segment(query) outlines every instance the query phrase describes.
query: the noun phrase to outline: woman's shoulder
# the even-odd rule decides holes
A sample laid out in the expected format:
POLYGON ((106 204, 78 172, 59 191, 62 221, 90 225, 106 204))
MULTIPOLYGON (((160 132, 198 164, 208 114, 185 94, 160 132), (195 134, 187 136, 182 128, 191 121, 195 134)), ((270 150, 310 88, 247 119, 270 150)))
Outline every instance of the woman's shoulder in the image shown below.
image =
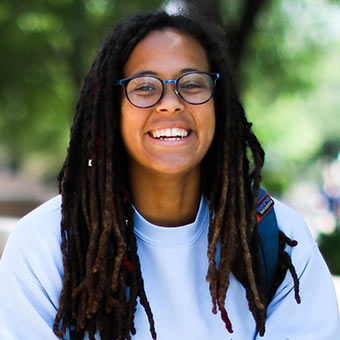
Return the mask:
POLYGON ((279 230, 280 230, 289 238, 298 242, 298 246, 293 248, 299 249, 299 252, 310 252, 316 245, 316 243, 312 236, 312 235, 308 226, 301 215, 291 208, 282 202, 274 198, 274 207, 279 230))
POLYGON ((2 265, 6 264, 9 266, 15 265, 16 266, 21 265, 28 260, 38 262, 54 258, 53 262, 60 262, 60 253, 61 235, 60 231, 61 211, 61 196, 56 196, 35 209, 20 220, 12 231, 6 244, 2 259, 2 265))
POLYGON ((26 215, 19 221, 18 225, 20 225, 35 222, 38 220, 41 220, 45 218, 49 218, 54 215, 60 215, 61 207, 61 195, 59 195, 52 198, 39 206, 26 215))
POLYGON ((19 241, 22 237, 26 244, 28 239, 34 238, 35 239, 44 238, 54 236, 60 234, 61 208, 61 196, 59 195, 52 198, 35 209, 20 219, 17 225, 11 233, 10 238, 13 237, 17 238, 19 241))
POLYGON ((286 275, 280 285, 277 289, 273 298, 268 307, 266 323, 266 333, 264 337, 269 339, 283 339, 282 337, 289 339, 339 339, 339 322, 337 301, 330 273, 322 257, 307 225, 299 214, 282 202, 275 200, 274 206, 279 229, 289 238, 299 243, 293 247, 287 246, 285 250, 290 256, 292 264, 296 273, 299 284, 299 295, 301 299, 299 303, 296 303, 294 279, 291 274, 286 275))

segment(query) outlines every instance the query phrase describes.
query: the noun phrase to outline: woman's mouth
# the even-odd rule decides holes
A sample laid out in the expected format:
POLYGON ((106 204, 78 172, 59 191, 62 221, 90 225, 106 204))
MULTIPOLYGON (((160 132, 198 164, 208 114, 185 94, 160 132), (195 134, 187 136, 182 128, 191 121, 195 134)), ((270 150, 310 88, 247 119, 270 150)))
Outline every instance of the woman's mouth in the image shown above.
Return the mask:
POLYGON ((190 132, 190 131, 185 129, 179 128, 165 128, 167 129, 162 129, 150 131, 149 134, 152 138, 162 140, 174 141, 181 140, 189 136, 190 132))

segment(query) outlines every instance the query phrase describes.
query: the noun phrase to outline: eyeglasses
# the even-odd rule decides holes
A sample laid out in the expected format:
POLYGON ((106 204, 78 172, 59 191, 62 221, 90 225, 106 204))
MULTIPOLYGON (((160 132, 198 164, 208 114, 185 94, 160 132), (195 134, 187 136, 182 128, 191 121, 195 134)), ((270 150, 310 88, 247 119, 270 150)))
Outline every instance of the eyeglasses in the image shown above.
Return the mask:
POLYGON ((151 75, 139 75, 119 80, 116 84, 123 86, 125 95, 129 102, 134 106, 140 108, 148 108, 153 106, 160 102, 165 93, 165 85, 172 82, 175 86, 174 91, 181 99, 190 104, 198 105, 208 102, 212 97, 215 89, 216 81, 219 77, 219 73, 215 73, 199 71, 191 71, 181 75, 175 80, 170 79, 164 81, 159 77, 151 75))

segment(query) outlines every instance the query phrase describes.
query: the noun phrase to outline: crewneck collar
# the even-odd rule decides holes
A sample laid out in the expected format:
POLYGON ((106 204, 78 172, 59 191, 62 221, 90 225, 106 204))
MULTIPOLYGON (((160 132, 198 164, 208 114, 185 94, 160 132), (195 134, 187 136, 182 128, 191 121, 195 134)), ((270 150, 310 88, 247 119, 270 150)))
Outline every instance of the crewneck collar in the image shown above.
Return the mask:
POLYGON ((165 227, 156 225, 149 222, 134 208, 135 213, 134 216, 134 229, 136 236, 146 242, 154 245, 169 246, 176 246, 189 244, 195 242, 201 234, 204 229, 208 224, 209 220, 209 216, 208 203, 207 199, 202 196, 197 214, 194 222, 182 226, 172 227, 165 227))

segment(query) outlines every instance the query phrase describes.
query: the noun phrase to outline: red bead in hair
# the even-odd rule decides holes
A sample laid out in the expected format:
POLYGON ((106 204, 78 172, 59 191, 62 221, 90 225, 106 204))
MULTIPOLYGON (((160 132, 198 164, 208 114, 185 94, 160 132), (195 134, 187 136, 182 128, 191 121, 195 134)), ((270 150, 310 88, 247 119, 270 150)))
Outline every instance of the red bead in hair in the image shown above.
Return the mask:
POLYGON ((133 264, 128 260, 126 256, 123 256, 122 261, 123 266, 129 271, 131 272, 133 269, 133 264))

